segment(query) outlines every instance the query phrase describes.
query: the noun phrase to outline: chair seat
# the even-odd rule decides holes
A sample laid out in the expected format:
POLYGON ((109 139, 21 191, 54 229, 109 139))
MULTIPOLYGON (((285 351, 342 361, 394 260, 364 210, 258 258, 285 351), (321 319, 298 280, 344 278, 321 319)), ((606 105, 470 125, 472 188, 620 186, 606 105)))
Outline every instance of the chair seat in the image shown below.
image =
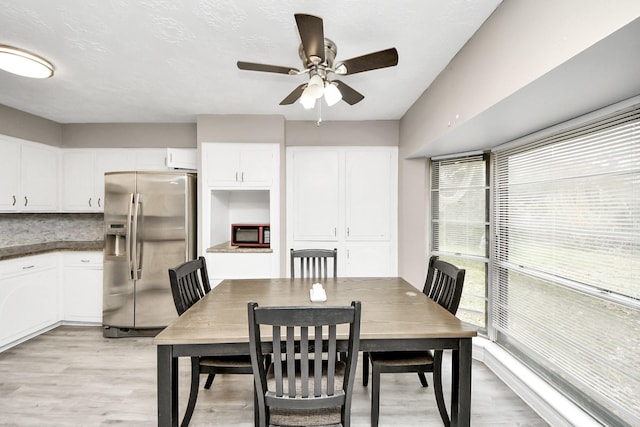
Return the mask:
POLYGON ((433 364, 434 359, 432 353, 429 351, 423 351, 417 352, 372 352, 369 356, 372 364, 375 364, 389 366, 401 366, 424 365, 428 365, 433 364))
POLYGON ((200 358, 200 366, 221 367, 226 367, 230 368, 239 367, 247 367, 251 368, 251 360, 249 355, 241 355, 237 356, 204 356, 200 358))
MULTIPOLYGON (((341 425, 341 407, 337 406, 333 408, 311 409, 306 408, 301 410, 286 408, 279 408, 271 406, 270 409, 270 424, 277 426, 316 426, 341 425)), ((346 363, 337 360, 335 371, 335 390, 342 390, 346 368, 346 363)), ((275 390, 276 385, 273 362, 267 373, 268 395, 276 395, 272 390, 275 390)), ((313 361, 309 360, 309 387, 310 399, 313 399, 314 381, 314 376, 313 361)), ((286 365, 283 363, 284 388, 282 393, 287 394, 287 376, 286 365)), ((323 363, 323 382, 326 381, 328 365, 326 359, 323 363)), ((301 395, 301 385, 300 381, 296 381, 296 394, 301 395)), ((299 372, 300 372, 299 366, 296 366, 296 378, 300 378, 299 372)), ((300 361, 296 360, 296 365, 299 365, 300 361)), ((327 390, 324 384, 322 390, 327 390)))

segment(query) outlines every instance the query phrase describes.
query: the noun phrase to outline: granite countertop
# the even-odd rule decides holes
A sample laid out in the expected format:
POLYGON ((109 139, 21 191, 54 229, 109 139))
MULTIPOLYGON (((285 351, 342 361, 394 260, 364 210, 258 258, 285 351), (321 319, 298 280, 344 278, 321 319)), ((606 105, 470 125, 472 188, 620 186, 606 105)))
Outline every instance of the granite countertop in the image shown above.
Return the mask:
POLYGON ((34 244, 12 246, 8 247, 0 248, 0 260, 27 256, 56 251, 102 251, 105 243, 101 240, 97 241, 57 241, 34 244))
POLYGON ((231 246, 229 241, 225 242, 209 248, 205 251, 208 253, 271 253, 274 251, 270 248, 263 248, 243 247, 231 246))

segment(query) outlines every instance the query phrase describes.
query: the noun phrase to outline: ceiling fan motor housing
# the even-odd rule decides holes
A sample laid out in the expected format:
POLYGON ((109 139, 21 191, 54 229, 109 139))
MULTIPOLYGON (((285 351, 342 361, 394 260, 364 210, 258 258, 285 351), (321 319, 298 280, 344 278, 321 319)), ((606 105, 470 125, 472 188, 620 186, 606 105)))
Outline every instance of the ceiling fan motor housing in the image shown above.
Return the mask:
POLYGON ((311 68, 316 67, 323 70, 332 71, 335 58, 337 54, 337 47, 335 43, 331 40, 327 38, 324 38, 324 51, 325 61, 321 63, 316 63, 321 59, 315 56, 309 58, 306 53, 302 44, 300 44, 298 52, 304 68, 311 68))

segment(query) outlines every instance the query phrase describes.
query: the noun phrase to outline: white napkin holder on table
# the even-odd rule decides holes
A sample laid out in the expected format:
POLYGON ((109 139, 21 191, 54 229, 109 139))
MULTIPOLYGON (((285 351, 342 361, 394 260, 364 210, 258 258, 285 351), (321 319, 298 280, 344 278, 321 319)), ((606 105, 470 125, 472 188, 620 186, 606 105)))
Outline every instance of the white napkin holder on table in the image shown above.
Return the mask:
POLYGON ((313 302, 323 302, 327 300, 327 297, 326 292, 323 287, 321 283, 314 283, 311 288, 310 291, 310 300, 313 302))

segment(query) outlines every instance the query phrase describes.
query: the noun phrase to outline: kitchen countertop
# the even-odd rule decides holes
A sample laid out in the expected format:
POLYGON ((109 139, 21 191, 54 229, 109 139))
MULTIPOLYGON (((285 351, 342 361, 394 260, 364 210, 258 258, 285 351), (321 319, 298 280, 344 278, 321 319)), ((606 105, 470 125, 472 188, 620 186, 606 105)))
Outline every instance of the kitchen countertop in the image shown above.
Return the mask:
POLYGON ((4 260, 13 258, 22 257, 56 251, 102 251, 105 243, 100 239, 99 241, 57 241, 15 246, 0 248, 0 260, 4 260))
POLYGON ((225 242, 209 248, 205 251, 208 253, 271 253, 274 251, 270 248, 263 248, 245 247, 231 246, 229 241, 225 242))

